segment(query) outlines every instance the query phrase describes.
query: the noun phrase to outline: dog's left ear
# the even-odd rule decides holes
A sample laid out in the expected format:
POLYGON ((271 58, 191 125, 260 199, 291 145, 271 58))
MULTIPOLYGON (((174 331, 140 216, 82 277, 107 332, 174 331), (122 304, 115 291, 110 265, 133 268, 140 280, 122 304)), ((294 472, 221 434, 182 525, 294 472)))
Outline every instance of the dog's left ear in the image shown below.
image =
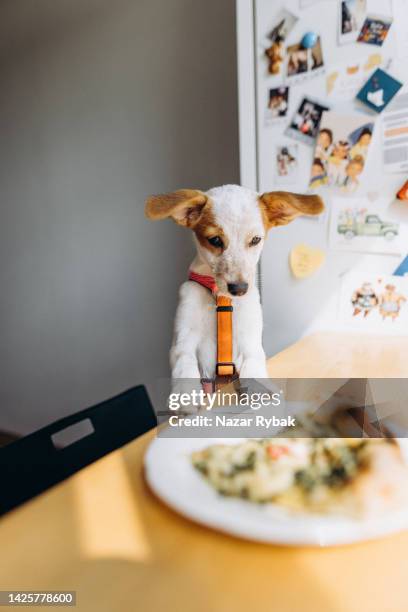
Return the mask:
POLYGON ((267 229, 277 226, 288 224, 297 217, 301 215, 319 215, 324 209, 324 205, 322 199, 316 195, 304 195, 277 191, 266 193, 260 196, 260 204, 263 211, 267 229))
POLYGON ((207 196, 202 192, 198 190, 186 189, 182 189, 171 193, 150 196, 146 201, 145 212, 148 219, 157 220, 171 218, 180 225, 191 228, 196 225, 207 202, 207 196))

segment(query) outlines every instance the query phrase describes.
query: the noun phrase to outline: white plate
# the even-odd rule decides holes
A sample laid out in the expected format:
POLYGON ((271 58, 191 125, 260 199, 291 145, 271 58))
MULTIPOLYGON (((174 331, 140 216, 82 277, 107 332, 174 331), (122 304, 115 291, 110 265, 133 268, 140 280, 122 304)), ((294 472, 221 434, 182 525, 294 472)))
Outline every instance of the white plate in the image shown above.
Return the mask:
MULTIPOLYGON (((403 508, 378 519, 358 520, 334 516, 315 516, 308 514, 293 513, 274 504, 257 505, 243 500, 220 496, 191 465, 189 455, 194 451, 214 443, 238 443, 237 439, 203 439, 199 438, 177 439, 156 438, 148 448, 145 458, 145 470, 147 481, 156 495, 181 514, 197 522, 229 534, 251 540, 284 545, 330 546, 344 544, 381 537, 408 528, 408 508, 403 508)), ((407 440, 402 440, 403 453, 407 456, 407 440)))

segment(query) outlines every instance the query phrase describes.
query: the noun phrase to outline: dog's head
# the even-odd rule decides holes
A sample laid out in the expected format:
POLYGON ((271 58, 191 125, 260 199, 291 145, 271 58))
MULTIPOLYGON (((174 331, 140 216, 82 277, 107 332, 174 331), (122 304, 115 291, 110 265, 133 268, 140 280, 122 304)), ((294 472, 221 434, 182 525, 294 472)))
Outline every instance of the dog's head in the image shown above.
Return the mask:
POLYGON ((322 212, 324 208, 322 200, 317 195, 302 195, 277 191, 259 194, 243 187, 231 185, 215 188, 205 192, 197 190, 183 189, 167 194, 151 196, 146 201, 146 215, 149 219, 156 220, 171 218, 178 224, 193 230, 199 254, 210 269, 222 294, 237 296, 244 295, 255 280, 256 266, 259 259, 268 230, 274 227, 287 224, 300 215, 316 215, 322 212))

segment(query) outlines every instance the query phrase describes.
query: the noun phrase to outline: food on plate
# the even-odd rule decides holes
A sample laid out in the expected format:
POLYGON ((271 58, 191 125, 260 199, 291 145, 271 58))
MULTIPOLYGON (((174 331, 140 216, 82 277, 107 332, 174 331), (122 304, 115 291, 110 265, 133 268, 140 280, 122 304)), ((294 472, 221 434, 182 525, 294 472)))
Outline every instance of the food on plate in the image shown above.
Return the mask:
POLYGON ((214 444, 191 455, 192 464, 220 494, 241 498, 260 503, 271 502, 296 511, 305 511, 315 513, 333 513, 359 517, 377 516, 407 501, 408 471, 398 442, 393 438, 277 438, 244 440, 238 444, 214 444))

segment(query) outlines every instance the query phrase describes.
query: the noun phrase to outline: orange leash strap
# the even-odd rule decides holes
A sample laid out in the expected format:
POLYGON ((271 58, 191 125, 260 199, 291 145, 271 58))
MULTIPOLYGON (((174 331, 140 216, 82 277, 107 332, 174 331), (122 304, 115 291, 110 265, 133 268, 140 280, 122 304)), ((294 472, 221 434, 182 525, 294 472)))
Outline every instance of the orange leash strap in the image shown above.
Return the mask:
POLYGON ((217 323, 217 353, 216 376, 223 377, 230 377, 236 374, 235 366, 233 362, 233 346, 232 323, 232 316, 233 312, 232 301, 229 297, 217 296, 216 301, 217 323))

